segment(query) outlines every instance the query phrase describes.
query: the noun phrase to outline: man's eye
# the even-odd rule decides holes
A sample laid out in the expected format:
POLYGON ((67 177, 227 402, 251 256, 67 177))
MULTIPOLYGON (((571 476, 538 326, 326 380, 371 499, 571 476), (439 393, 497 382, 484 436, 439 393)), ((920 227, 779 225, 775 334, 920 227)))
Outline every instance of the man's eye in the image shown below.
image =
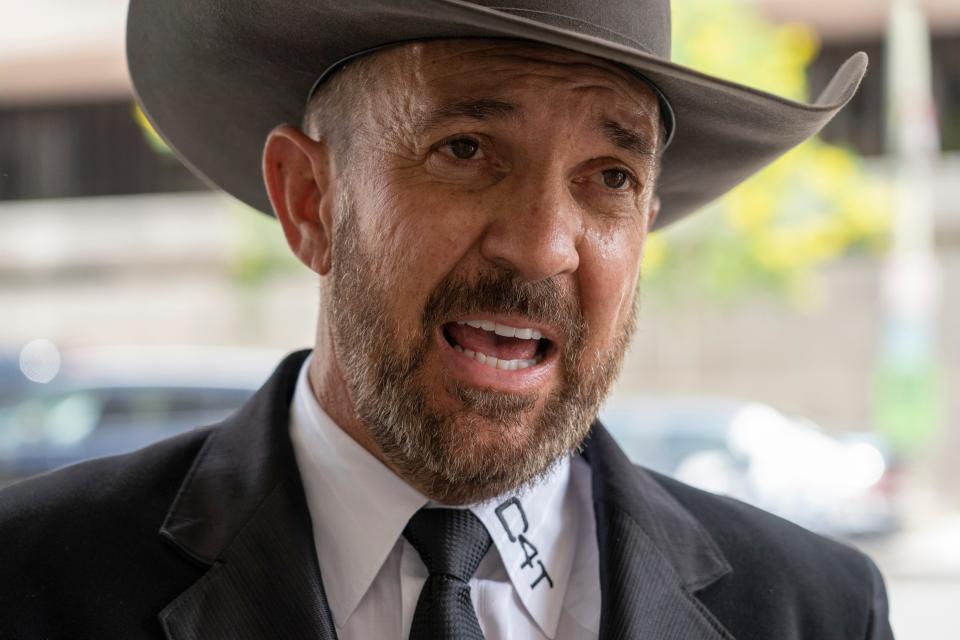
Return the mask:
POLYGON ((603 185, 608 188, 613 189, 620 190, 630 182, 630 177, 628 173, 622 170, 616 169, 609 169, 601 172, 603 185))
POLYGON ((443 148, 447 149, 452 156, 458 159, 463 160, 473 159, 477 157, 480 152, 480 147, 478 142, 469 138, 456 138, 443 143, 443 148))

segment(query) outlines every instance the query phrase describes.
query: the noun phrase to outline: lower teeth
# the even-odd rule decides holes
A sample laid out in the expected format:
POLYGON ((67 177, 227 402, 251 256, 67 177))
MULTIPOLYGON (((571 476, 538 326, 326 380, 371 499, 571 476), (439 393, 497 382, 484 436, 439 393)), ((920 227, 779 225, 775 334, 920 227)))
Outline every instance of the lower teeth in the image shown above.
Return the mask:
POLYGON ((523 359, 505 360, 470 350, 466 350, 458 345, 454 345, 455 350, 475 360, 492 368, 504 370, 519 370, 527 368, 542 361, 543 356, 539 354, 532 359, 523 359))

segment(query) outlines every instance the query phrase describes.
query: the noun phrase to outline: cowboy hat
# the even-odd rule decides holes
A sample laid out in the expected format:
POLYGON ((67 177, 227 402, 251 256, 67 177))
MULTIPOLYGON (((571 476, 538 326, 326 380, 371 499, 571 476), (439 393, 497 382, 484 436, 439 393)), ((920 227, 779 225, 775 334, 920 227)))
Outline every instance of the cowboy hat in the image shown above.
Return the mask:
POLYGON ((670 62, 670 0, 511 0, 503 6, 496 0, 238 0, 131 0, 127 24, 127 58, 135 93, 147 117, 180 159, 202 178, 264 213, 272 211, 261 177, 261 153, 268 132, 280 122, 301 122, 308 97, 318 79, 357 54, 404 42, 443 38, 519 38, 552 45, 601 58, 634 70, 658 90, 672 141, 663 156, 658 192, 662 204, 657 226, 668 224, 715 199, 799 143, 816 134, 853 96, 866 69, 866 55, 859 52, 846 61, 813 104, 804 104, 710 76, 670 62))

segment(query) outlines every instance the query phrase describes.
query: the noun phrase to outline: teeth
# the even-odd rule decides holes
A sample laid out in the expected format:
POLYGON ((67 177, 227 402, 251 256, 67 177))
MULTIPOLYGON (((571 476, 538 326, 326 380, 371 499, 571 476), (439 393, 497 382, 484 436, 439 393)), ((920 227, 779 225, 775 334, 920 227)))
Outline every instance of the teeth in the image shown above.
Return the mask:
POLYGON ((514 337, 517 330, 513 327, 496 323, 495 322, 494 333, 506 337, 514 337))
MULTIPOLYGON (((491 332, 504 337, 513 337, 528 340, 540 340, 543 336, 541 332, 532 328, 519 328, 486 320, 478 320, 473 319, 457 321, 458 325, 465 325, 491 332)), ((512 371, 525 369, 539 363, 543 360, 543 355, 541 354, 532 359, 524 359, 504 360, 482 353, 463 348, 458 345, 454 345, 455 350, 489 367, 502 370, 512 371)))
POLYGON ((519 328, 490 321, 484 320, 467 320, 465 321, 458 321, 457 324, 470 326, 492 332, 505 337, 514 337, 522 339, 528 339, 539 340, 543 337, 542 333, 535 329, 529 328, 519 328))
POLYGON ((467 349, 466 350, 455 344, 454 349, 460 353, 492 368, 503 370, 522 370, 541 362, 543 357, 539 355, 533 359, 523 359, 505 360, 467 349))

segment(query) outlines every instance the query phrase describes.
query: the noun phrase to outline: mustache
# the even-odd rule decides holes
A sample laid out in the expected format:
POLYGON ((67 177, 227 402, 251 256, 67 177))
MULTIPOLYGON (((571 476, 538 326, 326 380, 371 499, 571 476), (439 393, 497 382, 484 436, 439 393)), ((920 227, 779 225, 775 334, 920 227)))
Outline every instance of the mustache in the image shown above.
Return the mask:
POLYGON ((481 273, 472 282, 461 274, 449 273, 433 290, 424 305, 423 326, 425 334, 454 317, 484 312, 496 314, 514 313, 555 328, 567 345, 579 345, 587 330, 576 296, 564 289, 557 280, 552 278, 534 282, 527 281, 514 272, 501 268, 492 268, 481 273))

